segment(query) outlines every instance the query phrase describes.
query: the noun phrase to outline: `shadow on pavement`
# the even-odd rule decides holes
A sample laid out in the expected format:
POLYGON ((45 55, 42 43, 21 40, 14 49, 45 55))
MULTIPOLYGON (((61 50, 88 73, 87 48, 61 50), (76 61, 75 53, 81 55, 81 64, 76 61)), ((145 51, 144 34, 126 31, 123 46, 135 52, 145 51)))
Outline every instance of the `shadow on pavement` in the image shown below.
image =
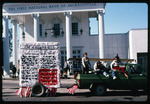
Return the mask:
MULTIPOLYGON (((17 95, 1 95, 4 97, 16 96, 17 95)), ((18 95, 18 97, 19 97, 19 96, 18 95)))
POLYGON ((13 93, 15 92, 2 92, 2 94, 13 93))
POLYGON ((1 88, 4 89, 16 89, 16 92, 19 88, 20 87, 16 88, 1 88))
POLYGON ((105 96, 135 96, 148 95, 146 92, 142 91, 132 92, 134 91, 110 91, 108 92, 107 92, 105 96))

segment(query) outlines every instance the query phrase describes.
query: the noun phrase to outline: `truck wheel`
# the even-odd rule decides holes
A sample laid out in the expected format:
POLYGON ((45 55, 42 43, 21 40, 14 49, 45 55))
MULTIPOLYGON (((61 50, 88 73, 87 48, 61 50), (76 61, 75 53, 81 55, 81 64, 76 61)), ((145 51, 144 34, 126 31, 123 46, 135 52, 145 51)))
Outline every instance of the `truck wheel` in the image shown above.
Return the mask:
POLYGON ((97 85, 95 88, 95 89, 94 93, 99 96, 104 95, 106 91, 106 89, 104 85, 97 85))
POLYGON ((46 87, 40 83, 35 83, 37 84, 34 84, 31 90, 31 92, 32 96, 36 97, 40 97, 44 95, 46 90, 46 87))
POLYGON ((92 94, 94 91, 93 87, 92 89, 88 89, 91 91, 92 94))

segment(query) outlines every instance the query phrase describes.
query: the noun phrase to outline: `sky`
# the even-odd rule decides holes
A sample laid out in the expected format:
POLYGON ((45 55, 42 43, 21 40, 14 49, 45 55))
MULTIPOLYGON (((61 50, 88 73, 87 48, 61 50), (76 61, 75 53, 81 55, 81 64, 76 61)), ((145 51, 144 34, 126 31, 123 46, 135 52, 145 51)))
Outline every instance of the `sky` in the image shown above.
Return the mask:
POLYGON ((112 33, 127 33, 129 30, 134 29, 144 28, 148 28, 148 5, 145 3, 106 3, 105 9, 104 20, 105 33, 107 34, 112 33))

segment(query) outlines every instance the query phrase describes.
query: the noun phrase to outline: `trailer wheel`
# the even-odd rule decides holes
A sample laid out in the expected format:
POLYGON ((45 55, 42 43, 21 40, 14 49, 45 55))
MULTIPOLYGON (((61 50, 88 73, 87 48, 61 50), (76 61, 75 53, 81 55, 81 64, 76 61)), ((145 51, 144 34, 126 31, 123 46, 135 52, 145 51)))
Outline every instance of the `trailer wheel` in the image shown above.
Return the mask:
POLYGON ((31 92, 32 96, 36 97, 40 97, 44 95, 46 90, 46 88, 43 84, 39 83, 35 83, 37 84, 34 84, 31 90, 31 92))
POLYGON ((106 91, 106 89, 104 85, 96 85, 95 88, 94 93, 99 96, 104 95, 106 91))

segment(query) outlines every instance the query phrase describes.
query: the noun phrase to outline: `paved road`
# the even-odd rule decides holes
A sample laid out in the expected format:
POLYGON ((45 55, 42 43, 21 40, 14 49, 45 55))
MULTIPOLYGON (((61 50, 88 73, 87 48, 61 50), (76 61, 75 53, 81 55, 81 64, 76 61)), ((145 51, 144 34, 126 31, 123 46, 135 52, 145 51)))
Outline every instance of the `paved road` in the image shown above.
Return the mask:
POLYGON ((88 89, 77 89, 74 95, 71 95, 67 93, 67 89, 66 88, 70 86, 75 82, 74 79, 61 79, 62 87, 57 89, 57 93, 55 97, 32 97, 24 98, 26 97, 20 98, 20 97, 15 95, 15 93, 19 87, 19 80, 3 80, 2 83, 2 97, 3 101, 90 101, 94 102, 95 101, 113 101, 146 101, 148 97, 144 92, 140 91, 139 92, 135 94, 130 91, 124 91, 112 90, 108 90, 107 94, 103 96, 96 96, 91 93, 90 92, 88 89))

